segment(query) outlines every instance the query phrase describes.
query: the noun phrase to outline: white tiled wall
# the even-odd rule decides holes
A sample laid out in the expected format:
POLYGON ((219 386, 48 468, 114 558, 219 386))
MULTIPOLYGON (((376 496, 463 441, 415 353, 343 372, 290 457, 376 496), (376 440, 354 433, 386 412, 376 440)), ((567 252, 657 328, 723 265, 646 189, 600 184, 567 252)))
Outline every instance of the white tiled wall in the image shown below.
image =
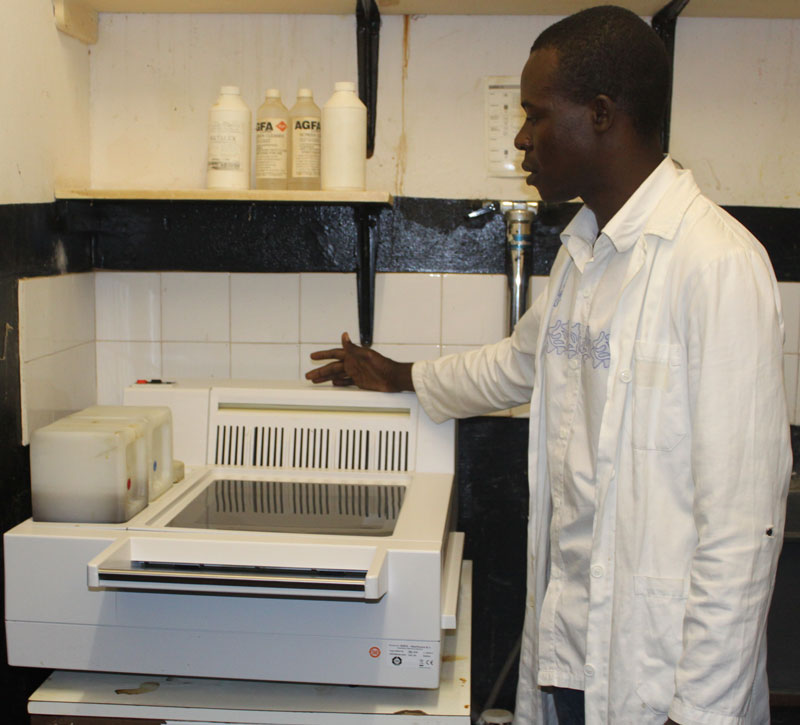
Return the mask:
POLYGON ((28 432, 49 423, 67 413, 92 404, 96 397, 95 329, 95 281, 93 272, 53 277, 46 277, 21 280, 19 284, 19 313, 21 385, 23 441, 28 442, 28 432))
MULTIPOLYGON (((150 273, 97 272, 97 381, 98 403, 120 403, 122 387, 139 378, 220 377, 275 379, 298 379, 314 364, 309 358, 311 351, 339 346, 341 333, 347 330, 356 342, 359 338, 355 274, 308 274, 150 273)), ((377 275, 374 329, 375 349, 394 358, 408 361, 438 357, 449 342, 468 347, 502 338, 505 333, 505 276, 499 275, 381 274, 377 275), (474 331, 455 313, 463 304, 474 331)))
MULTIPOLYGON (((66 413, 94 403, 121 403, 122 388, 138 379, 192 377, 298 379, 314 364, 308 357, 312 351, 339 345, 341 331, 348 331, 355 341, 359 339, 355 274, 277 274, 100 272, 20 280, 20 342, 24 435, 66 413)), ((397 360, 412 361, 463 351, 504 337, 507 327, 506 279, 503 275, 383 274, 377 275, 374 332, 376 350, 397 360)), ((788 407, 793 424, 800 421, 800 283, 780 283, 786 326, 784 365, 788 407)), ((545 277, 533 277, 530 286, 531 298, 544 289, 545 277)))

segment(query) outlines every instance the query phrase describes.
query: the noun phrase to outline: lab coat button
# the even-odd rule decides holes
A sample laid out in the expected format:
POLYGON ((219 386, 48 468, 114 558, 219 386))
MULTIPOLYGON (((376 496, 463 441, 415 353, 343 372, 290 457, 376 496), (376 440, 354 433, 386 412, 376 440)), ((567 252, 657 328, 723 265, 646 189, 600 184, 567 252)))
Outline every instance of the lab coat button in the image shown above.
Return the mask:
POLYGON ((579 364, 579 360, 577 358, 573 358, 570 362, 570 366, 573 370, 578 368, 579 364))
POLYGON ((591 576, 595 578, 601 578, 604 574, 604 570, 603 566, 596 565, 591 567, 591 576))
POLYGON ((623 383, 627 383, 631 381, 632 378, 631 371, 627 369, 624 369, 620 374, 619 378, 623 383))
POLYGON ((589 288, 585 288, 583 291, 583 294, 584 298, 588 298, 590 296, 590 292, 589 288))
POLYGON ((584 666, 584 673, 586 677, 593 677, 595 671, 593 666, 588 664, 584 666))

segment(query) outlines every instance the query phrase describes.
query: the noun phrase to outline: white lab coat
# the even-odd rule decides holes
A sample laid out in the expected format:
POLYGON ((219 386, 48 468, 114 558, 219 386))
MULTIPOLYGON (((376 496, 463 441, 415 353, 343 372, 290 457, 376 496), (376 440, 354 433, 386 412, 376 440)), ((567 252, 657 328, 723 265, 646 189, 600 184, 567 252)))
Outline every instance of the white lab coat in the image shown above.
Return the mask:
MULTIPOLYGON (((689 171, 681 172, 656 207, 632 251, 619 304, 609 328, 611 361, 596 462, 596 511, 593 531, 585 671, 587 724, 661 725, 668 716, 685 725, 743 725, 769 722, 765 631, 767 614, 783 533, 791 454, 782 372, 783 327, 777 285, 765 251, 745 229, 701 194, 689 171)), ((552 268, 548 288, 520 321, 511 337, 480 350, 413 365, 413 380, 421 402, 434 420, 474 415, 530 401, 529 468, 530 487, 528 585, 515 725, 555 723, 551 697, 537 689, 537 621, 548 579, 550 503, 544 426, 546 402, 540 364, 553 299, 572 261, 562 247, 552 268)))

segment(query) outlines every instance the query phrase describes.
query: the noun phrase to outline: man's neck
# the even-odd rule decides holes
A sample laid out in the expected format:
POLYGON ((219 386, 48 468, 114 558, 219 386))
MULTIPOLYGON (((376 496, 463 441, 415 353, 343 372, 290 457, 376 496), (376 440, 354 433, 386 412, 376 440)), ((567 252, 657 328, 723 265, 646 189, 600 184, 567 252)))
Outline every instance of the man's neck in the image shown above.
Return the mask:
POLYGON ((660 149, 652 149, 642 153, 625 156, 616 156, 614 162, 607 165, 604 172, 598 175, 598 181, 582 199, 595 215, 599 231, 603 228, 663 160, 663 155, 660 149))

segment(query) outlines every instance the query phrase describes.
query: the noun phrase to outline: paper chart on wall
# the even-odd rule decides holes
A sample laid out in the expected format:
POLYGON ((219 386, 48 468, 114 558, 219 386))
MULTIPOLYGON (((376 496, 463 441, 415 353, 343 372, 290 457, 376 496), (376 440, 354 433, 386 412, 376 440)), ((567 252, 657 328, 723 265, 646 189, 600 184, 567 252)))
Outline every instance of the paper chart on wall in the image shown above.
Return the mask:
POLYGON ((514 139, 524 120, 525 116, 520 104, 520 84, 518 76, 491 76, 486 78, 485 107, 487 162, 487 175, 491 177, 521 177, 526 175, 521 168, 521 163, 524 157, 523 153, 514 148, 514 139))

